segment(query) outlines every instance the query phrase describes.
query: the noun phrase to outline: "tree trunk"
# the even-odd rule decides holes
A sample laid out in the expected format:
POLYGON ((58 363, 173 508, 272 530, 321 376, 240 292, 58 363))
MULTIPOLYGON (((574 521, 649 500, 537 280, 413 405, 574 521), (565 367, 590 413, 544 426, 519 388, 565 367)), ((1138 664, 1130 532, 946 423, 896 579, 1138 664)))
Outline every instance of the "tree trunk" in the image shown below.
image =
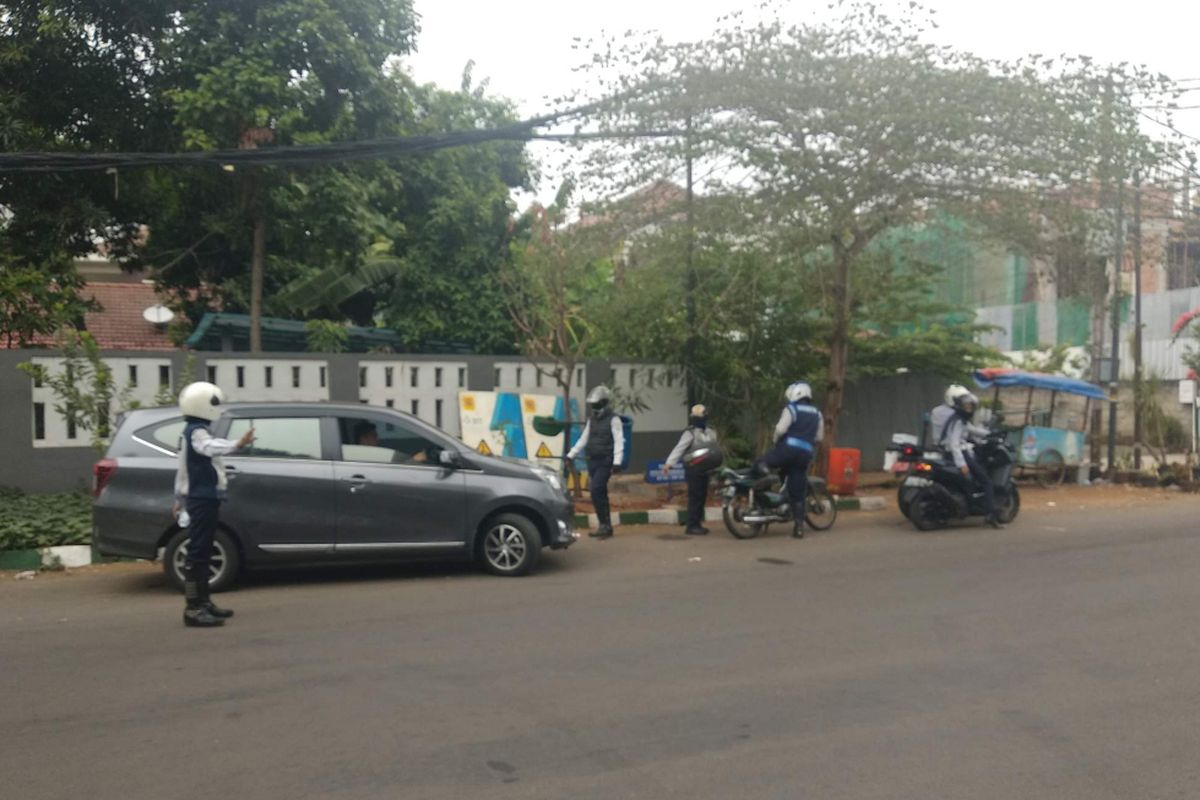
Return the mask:
POLYGON ((828 460, 829 451, 836 443, 839 416, 843 405, 848 364, 850 312, 850 263, 852 255, 842 243, 835 241, 834 247, 835 269, 832 290, 833 298, 832 329, 830 339, 830 358, 827 391, 824 409, 825 434, 817 462, 817 474, 824 474, 828 460))
POLYGON ((262 298, 264 278, 266 229, 266 220, 260 209, 256 209, 254 213, 253 247, 251 271, 250 326, 250 351, 254 353, 262 353, 261 325, 262 321, 262 298))

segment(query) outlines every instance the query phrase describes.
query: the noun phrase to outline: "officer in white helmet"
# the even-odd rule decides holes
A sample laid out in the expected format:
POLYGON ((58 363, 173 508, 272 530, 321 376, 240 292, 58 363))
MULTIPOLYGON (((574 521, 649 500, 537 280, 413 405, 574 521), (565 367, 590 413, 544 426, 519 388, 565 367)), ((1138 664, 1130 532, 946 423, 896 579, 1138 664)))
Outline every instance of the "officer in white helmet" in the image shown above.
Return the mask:
POLYGON ((775 445, 763 459, 766 466, 783 471, 787 491, 792 507, 794 520, 793 536, 798 539, 804 536, 803 525, 806 503, 808 470, 824 432, 823 415, 813 404, 813 393, 810 385, 803 381, 797 381, 788 386, 785 391, 786 404, 776 425, 774 433, 775 445))
POLYGON ((938 444, 952 457, 955 466, 961 473, 965 489, 973 494, 978 487, 983 493, 986 524, 996 528, 1003 528, 1003 524, 998 519, 995 506, 994 486, 991 478, 981 463, 976 459, 970 439, 986 435, 988 430, 972 423, 979 404, 975 395, 969 392, 954 397, 954 414, 946 425, 938 444))
POLYGON ((944 392, 943 403, 930 411, 930 428, 931 442, 936 446, 940 447, 944 439, 947 426, 956 414, 955 405, 957 399, 969 394, 969 390, 964 386, 957 384, 950 384, 944 392))
POLYGON ((566 456, 568 461, 573 461, 582 453, 586 453, 591 497, 598 521, 598 527, 588 535, 594 538, 607 539, 613 535, 608 494, 608 483, 612 473, 621 471, 624 455, 624 430, 620 417, 614 413, 611 403, 611 392, 606 386, 597 386, 589 393, 586 400, 590 413, 590 417, 578 439, 566 456))
POLYGON ((189 531, 185 572, 185 592, 186 604, 183 620, 187 627, 214 627, 222 625, 234 612, 214 606, 209 596, 209 580, 214 537, 218 525, 220 504, 224 498, 227 482, 222 457, 247 446, 255 440, 253 427, 236 441, 213 437, 209 427, 222 413, 223 393, 215 384, 195 381, 180 392, 179 405, 186 423, 182 436, 175 485, 175 513, 189 531), (182 505, 186 510, 186 519, 179 514, 182 505))

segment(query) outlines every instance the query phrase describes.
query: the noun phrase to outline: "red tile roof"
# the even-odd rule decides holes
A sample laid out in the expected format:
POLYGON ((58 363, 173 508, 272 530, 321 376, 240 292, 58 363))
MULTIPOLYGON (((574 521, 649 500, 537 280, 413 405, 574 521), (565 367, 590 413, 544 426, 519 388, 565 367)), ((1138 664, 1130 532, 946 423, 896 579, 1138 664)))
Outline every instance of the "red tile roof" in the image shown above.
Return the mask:
MULTIPOLYGON (((87 284, 81 295, 99 302, 101 309, 85 313, 84 319, 85 327, 103 350, 169 351, 175 349, 168 338, 165 326, 156 326, 146 321, 142 315, 145 309, 163 301, 156 293, 152 285, 141 283, 115 283, 96 282, 87 284)), ((34 346, 55 346, 54 337, 37 337, 34 346)))

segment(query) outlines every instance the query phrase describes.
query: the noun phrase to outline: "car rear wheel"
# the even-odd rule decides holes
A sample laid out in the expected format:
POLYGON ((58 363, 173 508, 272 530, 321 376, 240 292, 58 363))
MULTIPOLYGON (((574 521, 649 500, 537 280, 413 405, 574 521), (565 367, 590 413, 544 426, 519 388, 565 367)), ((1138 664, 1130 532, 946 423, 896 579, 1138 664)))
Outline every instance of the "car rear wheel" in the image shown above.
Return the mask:
MULTIPOLYGON (((240 553, 234 540, 226 531, 218 529, 215 535, 210 572, 210 592, 219 592, 230 588, 236 580, 241 567, 240 553)), ((181 529, 168 540, 163 553, 163 568, 168 579, 182 592, 185 583, 186 548, 189 538, 187 529, 181 529)))
POLYGON ((502 514, 487 522, 479 548, 479 556, 485 568, 493 574, 510 577, 526 575, 534 568, 540 559, 542 544, 541 537, 536 525, 526 517, 515 514, 502 514))

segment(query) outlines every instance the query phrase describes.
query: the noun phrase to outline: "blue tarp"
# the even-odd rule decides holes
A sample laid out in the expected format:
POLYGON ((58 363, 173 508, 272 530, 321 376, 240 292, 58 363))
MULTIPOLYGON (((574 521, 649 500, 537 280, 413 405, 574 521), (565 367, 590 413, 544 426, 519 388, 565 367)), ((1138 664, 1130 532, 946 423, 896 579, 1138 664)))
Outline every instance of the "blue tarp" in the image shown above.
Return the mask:
POLYGON ((1016 370, 994 369, 985 369, 975 371, 974 378, 978 386, 985 389, 997 386, 1002 388, 1015 387, 1035 388, 1066 393, 1104 401, 1109 399, 1101 387, 1078 379, 1016 370))

